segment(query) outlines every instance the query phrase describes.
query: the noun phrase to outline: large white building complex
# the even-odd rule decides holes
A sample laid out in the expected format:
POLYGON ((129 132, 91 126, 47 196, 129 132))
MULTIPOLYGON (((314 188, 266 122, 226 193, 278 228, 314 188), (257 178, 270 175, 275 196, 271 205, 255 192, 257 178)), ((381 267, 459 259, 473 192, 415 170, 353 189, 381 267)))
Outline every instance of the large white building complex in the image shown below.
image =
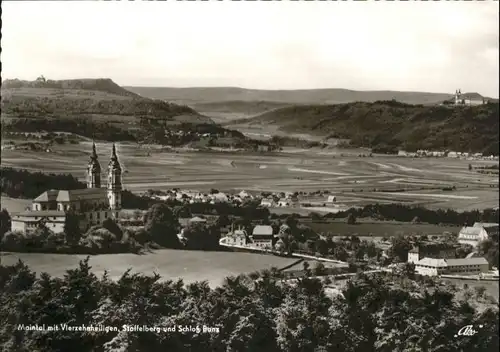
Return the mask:
POLYGON ((93 144, 91 157, 87 167, 87 188, 74 190, 48 190, 33 200, 31 209, 12 215, 11 226, 12 231, 25 233, 34 230, 40 226, 44 226, 56 233, 63 232, 67 212, 71 210, 80 216, 80 226, 83 231, 91 226, 100 224, 108 218, 117 219, 121 208, 122 176, 122 169, 117 157, 115 144, 113 144, 111 157, 108 165, 107 176, 107 188, 101 187, 101 167, 99 163, 95 144, 93 144))
POLYGON ((489 268, 489 265, 486 259, 482 257, 470 257, 472 258, 454 259, 446 259, 424 258, 415 263, 415 272, 421 275, 433 276, 442 275, 473 275, 488 272, 489 268))
POLYGON ((462 228, 459 233, 458 238, 458 242, 461 244, 467 244, 476 247, 480 242, 488 239, 495 235, 499 235, 499 224, 495 223, 481 223, 477 222, 472 226, 467 226, 462 228))

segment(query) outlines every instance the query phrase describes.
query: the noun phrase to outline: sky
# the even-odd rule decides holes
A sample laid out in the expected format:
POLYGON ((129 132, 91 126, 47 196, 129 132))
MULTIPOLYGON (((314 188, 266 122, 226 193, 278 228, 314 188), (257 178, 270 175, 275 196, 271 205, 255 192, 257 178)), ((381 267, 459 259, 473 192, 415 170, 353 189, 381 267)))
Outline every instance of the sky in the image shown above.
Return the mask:
POLYGON ((469 2, 217 2, 84 2, 4 1, 2 5, 2 79, 13 78, 32 80, 43 74, 47 79, 109 78, 124 86, 207 87, 215 86, 272 89, 342 88, 356 90, 391 90, 453 93, 459 88, 464 92, 475 92, 496 98, 499 94, 499 1, 469 2))

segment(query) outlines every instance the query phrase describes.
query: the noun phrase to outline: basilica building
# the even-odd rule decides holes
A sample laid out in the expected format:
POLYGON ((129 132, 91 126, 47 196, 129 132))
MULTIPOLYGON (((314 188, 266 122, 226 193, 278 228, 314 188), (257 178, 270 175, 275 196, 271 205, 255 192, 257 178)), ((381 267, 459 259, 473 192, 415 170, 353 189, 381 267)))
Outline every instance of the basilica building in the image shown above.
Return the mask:
POLYGON ((101 187, 101 167, 94 142, 92 152, 87 168, 86 176, 87 188, 74 190, 47 190, 32 201, 31 209, 13 215, 11 221, 11 231, 26 233, 45 225, 53 233, 63 233, 67 211, 71 211, 79 215, 81 231, 85 231, 91 226, 100 224, 107 218, 118 219, 121 207, 122 177, 122 169, 117 156, 115 144, 113 144, 111 157, 107 169, 107 187, 101 187))

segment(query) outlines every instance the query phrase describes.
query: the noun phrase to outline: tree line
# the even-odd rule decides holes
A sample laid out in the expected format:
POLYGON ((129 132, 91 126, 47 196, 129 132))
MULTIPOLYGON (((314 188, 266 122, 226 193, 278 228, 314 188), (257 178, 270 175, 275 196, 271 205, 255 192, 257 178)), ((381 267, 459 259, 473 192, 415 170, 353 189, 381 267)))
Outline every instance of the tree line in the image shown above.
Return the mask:
POLYGON ((88 257, 76 269, 68 270, 63 277, 57 278, 44 273, 38 276, 22 262, 12 266, 0 266, 0 315, 4 324, 0 330, 0 344, 5 352, 52 351, 96 352, 127 351, 181 351, 246 352, 250 351, 297 352, 332 351, 349 352, 422 351, 437 352, 476 351, 498 351, 498 307, 489 303, 484 291, 467 289, 467 295, 459 296, 457 286, 443 286, 433 279, 423 279, 409 271, 405 274, 359 274, 340 289, 335 296, 328 294, 324 282, 314 278, 299 278, 293 286, 281 282, 281 272, 274 269, 226 278, 221 286, 213 289, 205 281, 187 284, 182 281, 162 280, 159 275, 149 276, 126 272, 117 280, 112 280, 106 272, 101 278, 93 274, 88 257), (76 327, 84 326, 107 327, 101 331, 35 331, 23 329, 22 326, 62 326, 61 323, 76 327), (175 328, 177 332, 146 332, 123 328, 124 325, 175 328), (478 333, 472 336, 457 336, 458 330, 470 324, 478 333), (485 305, 486 309, 479 309, 479 304, 485 305))
POLYGON ((414 206, 394 203, 390 204, 371 204, 358 208, 351 208, 347 210, 336 213, 329 213, 322 216, 318 214, 313 215, 318 220, 326 219, 346 218, 351 214, 356 218, 372 218, 378 220, 385 220, 405 222, 418 222, 434 224, 469 226, 476 222, 482 222, 499 223, 499 210, 490 208, 482 210, 476 210, 459 212, 452 209, 441 209, 433 210, 418 206, 414 206))

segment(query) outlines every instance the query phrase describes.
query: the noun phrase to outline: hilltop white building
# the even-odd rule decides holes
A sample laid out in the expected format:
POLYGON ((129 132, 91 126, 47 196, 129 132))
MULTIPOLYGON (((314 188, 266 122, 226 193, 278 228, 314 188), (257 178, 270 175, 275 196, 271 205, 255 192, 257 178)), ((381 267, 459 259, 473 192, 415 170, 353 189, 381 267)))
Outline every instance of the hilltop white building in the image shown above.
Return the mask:
POLYGON ((456 90, 454 98, 454 104, 458 106, 463 105, 479 105, 486 104, 487 100, 479 94, 477 93, 461 93, 461 89, 457 90, 456 90))

